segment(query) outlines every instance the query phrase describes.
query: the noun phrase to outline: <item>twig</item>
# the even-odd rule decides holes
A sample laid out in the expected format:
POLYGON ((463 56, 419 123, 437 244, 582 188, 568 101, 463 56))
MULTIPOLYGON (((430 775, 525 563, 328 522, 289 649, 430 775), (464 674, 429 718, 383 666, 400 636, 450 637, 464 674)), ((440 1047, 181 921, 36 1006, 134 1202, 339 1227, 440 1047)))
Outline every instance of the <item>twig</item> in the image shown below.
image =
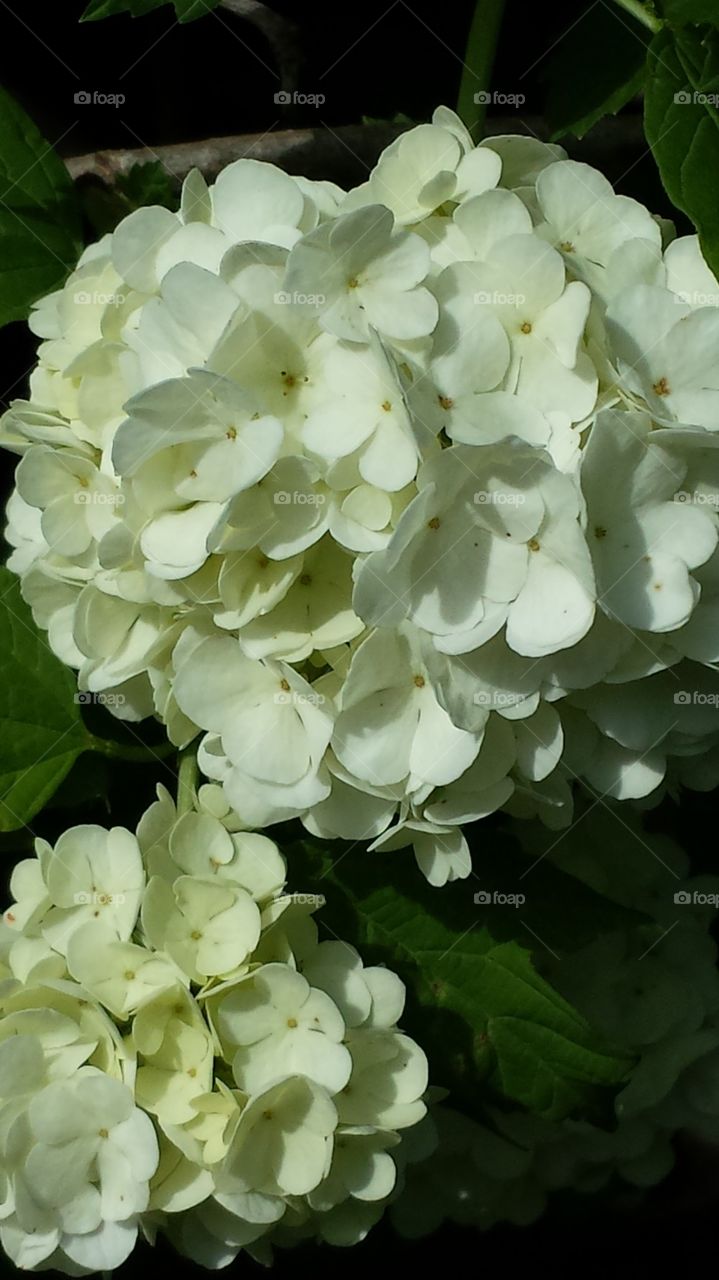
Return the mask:
POLYGON ((393 124, 339 126, 332 130, 321 126, 310 129, 279 130, 264 134, 244 134, 210 138, 198 141, 132 149, 107 150, 66 159, 67 168, 74 179, 92 175, 108 183, 125 174, 136 164, 157 160, 172 177, 181 181, 192 168, 199 168, 207 178, 212 178, 227 164, 239 158, 248 157, 277 164, 284 168, 312 177, 324 178, 341 170, 351 172, 353 182, 366 175, 366 170, 373 165, 381 149, 402 131, 405 126, 393 124))
MULTIPOLYGON (((69 158, 65 162, 73 179, 94 178, 110 185, 140 162, 159 161, 170 176, 181 181, 193 167, 199 168, 208 179, 214 178, 224 166, 239 158, 248 157, 274 163, 289 172, 320 179, 329 178, 346 185, 362 180, 375 162, 381 150, 408 126, 390 123, 273 131, 265 134, 240 134, 182 143, 132 149, 107 150, 69 158)), ((607 170, 609 175, 620 174, 628 159, 635 158, 645 147, 640 116, 601 120, 579 143, 574 138, 562 139, 569 153, 607 170)), ((517 133, 547 139, 548 129, 538 117, 491 117, 485 127, 486 136, 517 133)))

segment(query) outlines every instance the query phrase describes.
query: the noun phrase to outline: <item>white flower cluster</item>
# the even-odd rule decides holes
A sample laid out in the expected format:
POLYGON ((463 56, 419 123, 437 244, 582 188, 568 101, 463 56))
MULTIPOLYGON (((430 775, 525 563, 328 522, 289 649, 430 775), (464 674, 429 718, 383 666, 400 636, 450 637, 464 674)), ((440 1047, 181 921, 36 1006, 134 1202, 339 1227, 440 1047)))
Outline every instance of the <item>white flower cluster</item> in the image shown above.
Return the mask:
POLYGON ((84 1274, 119 1267, 141 1233, 150 1241, 163 1230, 180 1251, 207 1267, 224 1266, 244 1247, 266 1261, 272 1242, 314 1235, 342 1245, 360 1240, 381 1215, 397 1178, 392 1151, 426 1112, 427 1063, 422 1050, 396 1027, 404 1007, 404 984, 385 967, 364 967, 355 949, 338 940, 319 942, 313 915, 322 899, 285 892, 285 861, 268 837, 235 830, 218 786, 201 788, 198 806, 180 815, 164 790, 133 834, 122 828, 74 827, 52 846, 38 839, 35 857, 19 863, 12 876, 13 901, 0 926, 0 1242, 18 1267, 84 1274))
POLYGON ((716 945, 710 934, 719 904, 719 883, 715 877, 692 876, 688 857, 669 838, 652 836, 633 825, 634 838, 617 840, 616 819, 603 811, 562 845, 561 857, 550 856, 599 891, 639 913, 640 922, 601 933, 578 951, 546 962, 546 976, 607 1041, 635 1061, 628 1079, 614 1098, 614 1115, 601 1120, 571 1117, 556 1120, 488 1104, 484 1121, 471 1119, 441 1102, 432 1106, 403 1153, 403 1174, 392 1210, 393 1223, 404 1236, 417 1237, 433 1232, 445 1219, 483 1229, 501 1221, 525 1226, 540 1216, 554 1191, 596 1193, 618 1179, 637 1189, 652 1187, 666 1177, 674 1163, 674 1138, 680 1130, 702 1143, 719 1141, 719 976, 716 945))
POLYGON ((531 138, 492 138, 476 147, 455 115, 443 108, 388 146, 366 183, 349 193, 246 159, 229 166, 210 189, 196 171, 185 182, 180 211, 139 209, 85 254, 65 287, 38 304, 30 324, 42 340, 29 401, 15 402, 2 421, 2 442, 21 455, 7 530, 24 594, 57 655, 78 670, 81 689, 111 697, 114 713, 131 719, 156 714, 179 746, 204 731, 199 759, 247 830, 298 816, 315 836, 371 840, 377 848, 412 846, 421 869, 434 885, 469 874, 470 856, 461 826, 501 808, 560 827, 570 822, 574 779, 621 800, 654 796, 674 781, 709 787, 719 781, 719 450, 719 289, 693 237, 679 238, 592 169, 531 138))

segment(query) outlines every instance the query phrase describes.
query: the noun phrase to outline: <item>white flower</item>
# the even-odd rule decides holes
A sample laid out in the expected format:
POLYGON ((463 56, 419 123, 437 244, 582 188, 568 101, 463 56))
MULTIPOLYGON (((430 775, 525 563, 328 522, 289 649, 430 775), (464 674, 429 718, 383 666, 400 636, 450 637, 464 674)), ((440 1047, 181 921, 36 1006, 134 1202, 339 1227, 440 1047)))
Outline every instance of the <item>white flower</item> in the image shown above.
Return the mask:
POLYGON ((456 727, 438 699, 430 665, 442 661, 423 651, 422 637, 407 626, 397 631, 378 629, 361 645, 352 660, 341 694, 340 708, 332 739, 333 752, 351 775, 375 785, 404 783, 409 792, 428 784, 441 785, 459 776, 471 763, 480 747, 478 735, 456 727))
POLYGON ((415 477, 419 460, 419 447, 414 434, 398 372, 376 335, 372 334, 367 346, 340 344, 327 353, 324 369, 324 398, 309 414, 302 433, 305 448, 330 463, 356 453, 359 472, 364 481, 380 489, 396 493, 415 477))
POLYGON ((260 934, 260 912, 246 890, 227 881, 201 879, 190 875, 180 875, 170 887, 159 875, 151 879, 145 892, 142 908, 142 922, 148 937, 157 950, 165 950, 188 978, 201 983, 206 978, 229 973, 244 963, 258 942, 260 934))
POLYGON ((197 1118, 196 1100, 211 1091, 213 1076, 213 1042, 207 1025, 196 1002, 180 985, 159 992, 142 1004, 135 1017, 133 1025, 133 1039, 140 1057, 136 1081, 136 1099, 144 1109, 158 1116, 163 1124, 185 1124, 197 1118))
POLYGON ((250 621, 240 630, 240 644, 244 653, 253 658, 280 658, 293 663, 300 662, 315 650, 330 649, 354 639, 364 630, 364 625, 352 609, 352 562, 349 555, 331 539, 325 539, 305 554, 301 573, 293 575, 294 579, 281 600, 272 607, 263 609, 261 616, 250 621))
POLYGON ((109 933, 124 941, 130 938, 138 916, 145 879, 139 848, 135 837, 123 828, 113 828, 109 831, 97 826, 87 825, 73 828, 62 834, 53 849, 43 843, 40 850, 42 872, 52 906, 43 919, 42 933, 53 948, 63 954, 75 929, 90 921, 100 920, 109 933))
POLYGON ((504 327, 511 349, 510 389, 533 404, 541 413, 560 412, 579 422, 592 411, 596 397, 597 379, 593 365, 581 348, 581 341, 589 310, 591 295, 586 285, 578 280, 567 283, 562 255, 530 233, 505 237, 494 246, 489 261, 471 265, 475 297, 492 311, 504 327))
POLYGON ((195 722, 219 736, 226 763, 217 766, 229 800, 248 825, 261 825, 299 812, 326 797, 330 786, 324 779, 322 761, 332 730, 332 715, 307 682, 285 663, 261 662, 244 657, 236 641, 222 637, 203 641, 181 666, 175 681, 175 695, 180 706, 195 722))
POLYGON ((587 505, 588 534, 596 572, 601 607, 628 626, 651 632, 669 632, 687 622, 699 598, 699 586, 689 573, 708 560, 717 546, 717 522, 711 506, 701 507, 674 497, 682 484, 686 466, 679 449, 662 446, 662 432, 654 433, 648 415, 608 411, 600 414, 583 455, 581 478, 587 505))
POLYGON ((338 940, 323 942, 316 946, 302 964, 302 972, 313 987, 319 987, 330 996, 341 1013, 348 1027, 363 1025, 394 1027, 401 1015, 404 1007, 405 988, 398 976, 383 967, 365 967, 357 951, 347 943, 338 940))
POLYGON ((719 310, 713 305, 693 309, 679 296, 657 286, 639 284, 623 291, 612 300, 607 312, 607 332, 619 374, 620 384, 640 407, 646 406, 656 419, 669 425, 677 423, 699 426, 712 431, 719 429, 719 362, 716 355, 719 330, 719 310))
POLYGON ((420 493, 405 511, 386 551, 369 556, 359 569, 353 607, 366 622, 389 627, 405 616, 443 641, 453 635, 457 652, 468 652, 497 633, 506 622, 506 640, 516 652, 535 657, 574 645, 589 630, 594 614, 594 581, 589 554, 580 525, 581 500, 572 481, 555 470, 544 453, 515 443, 509 447, 453 448, 426 464, 419 479, 420 493))
POLYGON ((286 878, 286 864, 275 843, 264 836, 250 832, 230 833, 218 819, 207 813, 186 812, 173 827, 169 839, 169 852, 176 867, 190 876, 239 886, 258 902, 271 898, 281 892, 286 878))
POLYGON ((349 1032, 346 1043, 352 1057, 352 1074, 350 1082, 337 1098, 339 1121, 344 1125, 369 1124, 384 1129, 400 1129, 417 1123, 427 1111, 422 1096, 427 1086, 427 1060, 421 1049, 411 1040, 398 1032, 360 1028, 349 1032))
POLYGON ((414 339, 430 333, 437 320, 437 305, 431 294, 421 286, 429 267, 429 251, 423 241, 407 232, 393 232, 394 220, 390 211, 381 205, 371 205, 324 224, 298 242, 290 255, 284 287, 291 293, 319 297, 320 321, 323 328, 341 338, 353 341, 367 341, 371 326, 391 339, 414 339))
POLYGON ((89 991, 111 1012, 120 1018, 125 1018, 160 990, 175 986, 178 981, 186 981, 183 974, 167 956, 128 942, 116 940, 101 923, 93 921, 76 929, 69 940, 67 962, 70 973, 85 989, 89 991))
POLYGON ((383 204, 392 211, 398 223, 407 224, 417 222, 446 202, 477 194, 496 185, 501 169, 499 158, 489 150, 473 149, 470 136, 453 113, 441 108, 432 124, 421 125, 401 135, 386 148, 367 182, 350 193, 342 208, 354 209, 366 204, 383 204))
POLYGON ((238 1046, 232 1058, 233 1072, 237 1083, 247 1094, 257 1094, 284 1075, 305 1075, 334 1095, 348 1082, 352 1062, 348 1052, 341 1042, 345 1032, 344 1022, 336 1006, 325 992, 312 988, 303 976, 280 964, 270 964, 263 966, 236 986, 219 1004, 218 1023, 221 1035, 230 1046, 238 1046))
POLYGON ((417 865, 431 886, 440 887, 455 880, 468 878, 472 869, 472 859, 467 841, 460 829, 434 822, 419 816, 410 814, 385 832, 372 843, 370 849, 395 850, 412 844, 417 865))
POLYGON ((308 1197, 311 1207, 323 1213, 351 1196, 361 1201, 376 1201, 384 1199, 392 1193, 397 1177, 396 1164, 387 1151, 399 1144, 399 1136, 390 1132, 377 1132, 369 1128, 341 1126, 336 1133, 331 1170, 327 1177, 308 1197))
POLYGON ((193 572, 204 563, 209 552, 208 540, 230 499, 262 478, 276 461, 284 434, 278 420, 261 412, 256 402, 227 379, 197 372, 185 379, 170 380, 137 396, 127 405, 130 416, 117 432, 113 449, 113 461, 120 475, 132 478, 133 496, 146 513, 147 522, 141 536, 141 548, 151 571, 161 577, 178 578, 193 572))
POLYGON ((228 1177, 240 1190, 260 1192, 271 1195, 303 1195, 313 1190, 327 1174, 331 1160, 334 1130, 337 1124, 337 1110, 327 1091, 304 1076, 289 1076, 249 1100, 241 1116, 226 1163, 228 1177))
POLYGON ((659 225, 642 205, 628 197, 615 195, 612 186, 599 172, 588 165, 568 160, 547 166, 536 178, 536 195, 543 220, 537 229, 537 234, 547 239, 564 257, 573 272, 602 295, 606 289, 606 269, 613 254, 621 245, 633 239, 643 239, 659 249, 661 241, 659 225))
POLYGON ((73 1079, 51 1083, 34 1097, 27 1110, 28 1150, 17 1177, 28 1191, 17 1219, 16 1249, 12 1248, 13 1236, 4 1233, 4 1242, 20 1265, 32 1256, 21 1237, 39 1232, 37 1263, 59 1248, 76 1266, 92 1270, 118 1267, 131 1252, 137 1235, 137 1215, 148 1207, 149 1181, 158 1163, 158 1145, 151 1122, 133 1103, 132 1093, 126 1086, 86 1066, 73 1079))
POLYGON ((49 549, 59 556, 78 557, 88 550, 94 541, 98 541, 118 519, 123 498, 115 481, 110 477, 101 473, 92 462, 80 454, 37 445, 26 451, 17 470, 18 493, 28 504, 41 510, 41 530, 49 549))

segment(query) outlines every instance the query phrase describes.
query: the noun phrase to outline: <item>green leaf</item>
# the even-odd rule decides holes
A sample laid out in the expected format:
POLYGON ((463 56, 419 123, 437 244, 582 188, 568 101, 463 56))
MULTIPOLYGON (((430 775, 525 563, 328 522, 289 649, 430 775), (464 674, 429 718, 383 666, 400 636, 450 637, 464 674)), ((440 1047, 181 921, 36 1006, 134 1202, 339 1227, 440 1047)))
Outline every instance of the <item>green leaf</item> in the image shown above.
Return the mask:
POLYGON ((76 683, 74 674, 53 655, 35 625, 28 607, 22 599, 17 578, 5 568, 0 568, 0 831, 11 831, 23 826, 47 803, 81 753, 89 748, 91 740, 81 720, 80 707, 75 701, 76 683))
MULTIPOLYGON (((128 11, 134 17, 142 16, 168 3, 170 0, 91 0, 81 17, 81 21, 93 21, 128 11)), ((172 0, 177 17, 180 23, 188 22, 206 15, 219 5, 220 0, 172 0)))
POLYGON ((84 184, 82 191, 82 201, 85 214, 99 236, 113 230, 121 220, 136 209, 149 205, 158 205, 175 210, 179 203, 175 183, 158 160, 134 165, 126 175, 120 175, 112 187, 95 182, 84 184))
MULTIPOLYGON (((541 898, 553 894, 564 903, 564 916, 582 917, 592 933, 598 926, 592 910, 602 902, 591 891, 552 867, 539 869, 522 908, 475 902, 476 879, 434 890, 423 882, 409 854, 333 856, 325 847, 303 845, 287 851, 292 870, 300 863, 302 883, 327 892, 328 903, 318 919, 331 933, 355 942, 362 952, 387 962, 401 974, 421 1012, 417 1029, 431 1062, 434 1081, 450 1088, 454 1101, 474 1111, 494 1093, 522 1104, 541 1116, 556 1118, 595 1105, 597 1087, 621 1082, 632 1064, 602 1044, 583 1017, 539 975, 529 950, 539 930, 549 929, 541 898), (566 891, 573 895, 573 911, 566 910, 566 891)), ((491 861, 500 871, 506 887, 518 883, 508 878, 528 865, 508 848, 495 845, 491 861)), ((483 864, 481 885, 490 883, 483 864)))
POLYGON ((668 23, 677 26, 693 24, 700 25, 706 23, 719 23, 719 9, 717 5, 717 0, 661 0, 659 7, 663 16, 668 23))
POLYGON ((719 274, 719 32, 712 29, 672 31, 664 27, 650 44, 645 102, 645 130, 664 186, 672 202, 691 218, 698 231, 706 260, 715 274, 719 274))
POLYGON ((549 84, 544 114, 555 139, 569 132, 581 138, 602 116, 617 113, 630 99, 641 91, 644 84, 648 30, 629 15, 602 4, 594 4, 570 29, 560 42, 548 63, 544 78, 549 84))
POLYGON ((23 110, 4 90, 0 89, 0 325, 26 317, 32 303, 61 284, 76 262, 82 247, 79 210, 72 182, 63 163, 23 110))
POLYGON ((177 208, 178 201, 173 180, 164 168, 160 161, 150 161, 133 165, 127 174, 118 177, 116 185, 132 210, 148 205, 161 205, 168 208, 177 208))

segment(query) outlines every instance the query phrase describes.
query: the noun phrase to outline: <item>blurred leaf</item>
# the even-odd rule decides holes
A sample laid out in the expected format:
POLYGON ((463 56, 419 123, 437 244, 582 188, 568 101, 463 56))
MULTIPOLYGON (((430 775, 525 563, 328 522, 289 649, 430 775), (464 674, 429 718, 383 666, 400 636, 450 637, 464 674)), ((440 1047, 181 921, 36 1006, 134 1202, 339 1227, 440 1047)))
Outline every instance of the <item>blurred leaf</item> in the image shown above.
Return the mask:
POLYGON ((705 258, 716 275, 719 271, 719 31, 706 28, 674 31, 664 27, 650 44, 645 102, 645 130, 664 186, 672 202, 692 219, 699 234, 705 258))
POLYGON ((666 21, 677 26, 690 24, 719 23, 719 7, 716 0, 659 0, 658 7, 666 21))
POLYGON ((137 208, 152 204, 159 205, 169 208, 177 208, 178 201, 173 180, 164 168, 160 161, 150 161, 133 165, 126 175, 121 175, 117 181, 117 186, 132 210, 137 208))
POLYGON ((0 325, 27 317, 32 303, 61 284, 76 262, 82 247, 79 210, 72 182, 62 161, 22 109, 4 90, 0 89, 0 325))
POLYGON ((602 116, 616 113, 643 88, 645 74, 646 50, 650 34, 644 26, 625 12, 620 12, 603 4, 594 4, 577 20, 557 46, 548 63, 544 78, 549 86, 544 112, 554 139, 570 132, 581 138, 602 116))
MULTIPOLYGON (((421 1040, 431 1060, 434 1080, 450 1088, 454 1101, 476 1110, 480 1083, 542 1116, 556 1118, 593 1104, 597 1086, 614 1085, 624 1078, 631 1064, 601 1043, 584 1018, 545 981, 535 968, 527 944, 542 913, 493 902, 476 902, 475 880, 433 889, 423 881, 409 854, 347 856, 306 844, 287 851, 290 868, 302 873, 302 883, 328 892, 328 902, 318 921, 329 928, 330 935, 346 937, 363 952, 385 961, 403 977, 421 1011, 421 1040), (505 934, 509 940, 497 941, 497 933, 505 934)), ((541 869, 544 885, 532 890, 532 897, 547 894, 552 883, 568 914, 566 894, 572 894, 574 916, 582 915, 585 928, 594 933, 598 926, 591 909, 601 901, 576 881, 551 867, 541 869)), ((495 848, 492 865, 506 868, 505 848, 495 848)), ((618 908, 609 906, 615 921, 618 908)))
MULTIPOLYGON (((94 21, 128 11, 134 17, 142 16, 170 2, 170 0, 91 0, 81 17, 81 21, 94 21)), ((221 0, 172 0, 176 15, 180 23, 188 22, 205 15, 218 6, 221 0)))
POLYGON ((161 205, 170 209, 176 209, 179 203, 175 183, 159 161, 152 161, 133 165, 126 175, 120 175, 113 186, 107 186, 95 181, 89 181, 81 185, 81 196, 85 214, 97 235, 103 235, 113 230, 123 218, 138 208, 150 205, 161 205))
POLYGON ((81 719, 80 707, 75 700, 76 682, 74 674, 55 657, 34 624, 29 608, 22 599, 17 578, 5 568, 0 568, 0 831, 11 831, 23 826, 46 804, 70 770, 77 757, 90 747, 91 739, 81 719))

